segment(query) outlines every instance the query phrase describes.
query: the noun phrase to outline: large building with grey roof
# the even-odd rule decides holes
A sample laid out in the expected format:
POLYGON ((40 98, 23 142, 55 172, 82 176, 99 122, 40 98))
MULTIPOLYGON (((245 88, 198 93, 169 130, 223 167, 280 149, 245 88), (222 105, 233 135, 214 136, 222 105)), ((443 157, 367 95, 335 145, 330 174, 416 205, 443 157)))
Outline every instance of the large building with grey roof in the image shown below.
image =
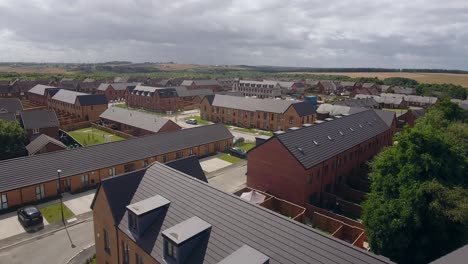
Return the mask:
POLYGON ((37 202, 47 198, 54 198, 57 194, 57 170, 62 169, 60 187, 62 191, 76 191, 96 186, 102 179, 143 168, 156 161, 166 162, 190 156, 203 157, 227 150, 232 144, 233 137, 227 128, 219 124, 198 127, 171 132, 162 133, 131 139, 92 146, 66 150, 0 161, 1 172, 0 177, 0 195, 7 197, 7 208, 16 207, 26 203, 37 202))
POLYGON ((181 127, 171 120, 160 116, 140 111, 132 110, 116 107, 109 108, 100 115, 101 120, 105 123, 106 126, 111 126, 115 129, 136 136, 141 136, 158 133, 176 131, 181 129, 181 127))
POLYGON ((48 96, 47 104, 49 108, 53 109, 64 117, 61 121, 61 125, 67 124, 67 120, 71 119, 75 122, 84 121, 95 121, 99 120, 99 115, 108 108, 108 101, 104 95, 94 94, 88 94, 64 89, 60 89, 52 96, 48 96))
POLYGON ((137 86, 141 84, 139 83, 138 83, 116 82, 118 83, 101 83, 97 88, 95 93, 105 95, 108 101, 121 101, 125 99, 127 95, 128 94, 137 86))
POLYGON ((211 79, 207 79, 205 80, 183 80, 180 86, 181 86, 185 87, 190 90, 199 89, 209 89, 213 91, 214 92, 218 92, 222 90, 222 86, 217 80, 211 79))
POLYGON ((215 94, 216 95, 204 97, 200 105, 200 109, 201 117, 212 122, 230 124, 242 127, 261 129, 271 131, 286 130, 292 127, 300 127, 304 124, 315 122, 315 106, 308 102, 304 101, 273 99, 265 99, 249 98, 234 96, 215 94))
POLYGON ((392 263, 387 258, 373 254, 315 230, 279 214, 230 194, 218 190, 207 184, 188 175, 162 164, 156 163, 147 169, 104 180, 101 185, 92 203, 97 263, 156 263, 225 264, 268 264, 293 263, 297 264, 322 263, 392 263))
POLYGON ((276 135, 248 152, 247 186, 262 191, 269 193, 277 197, 303 206, 307 204, 317 204, 321 202, 323 192, 333 192, 335 184, 347 184, 354 187, 360 182, 361 170, 366 162, 375 155, 383 148, 393 144, 392 138, 396 128, 395 113, 386 111, 361 108, 363 111, 349 115, 337 116, 333 119, 321 123, 276 135))

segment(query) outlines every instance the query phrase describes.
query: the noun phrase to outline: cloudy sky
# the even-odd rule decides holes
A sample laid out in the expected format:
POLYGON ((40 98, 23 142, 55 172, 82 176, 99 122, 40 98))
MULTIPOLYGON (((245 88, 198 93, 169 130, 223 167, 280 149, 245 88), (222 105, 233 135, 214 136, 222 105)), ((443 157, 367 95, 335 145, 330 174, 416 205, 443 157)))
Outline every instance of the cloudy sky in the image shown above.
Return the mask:
POLYGON ((468 69, 468 0, 306 0, 302 1, 284 0, 103 0, 0 0, 0 61, 69 62, 99 62, 115 60, 127 60, 135 62, 156 61, 175 61, 181 63, 273 65, 321 67, 391 67, 468 69))

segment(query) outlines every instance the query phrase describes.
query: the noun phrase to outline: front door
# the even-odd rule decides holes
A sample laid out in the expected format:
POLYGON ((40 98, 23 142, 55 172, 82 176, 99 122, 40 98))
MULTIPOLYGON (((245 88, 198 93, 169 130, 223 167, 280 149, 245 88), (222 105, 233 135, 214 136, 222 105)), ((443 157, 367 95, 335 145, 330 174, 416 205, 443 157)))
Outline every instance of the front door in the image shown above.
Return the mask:
POLYGON ((65 179, 63 179, 61 185, 61 192, 70 192, 71 190, 71 182, 69 178, 65 179))

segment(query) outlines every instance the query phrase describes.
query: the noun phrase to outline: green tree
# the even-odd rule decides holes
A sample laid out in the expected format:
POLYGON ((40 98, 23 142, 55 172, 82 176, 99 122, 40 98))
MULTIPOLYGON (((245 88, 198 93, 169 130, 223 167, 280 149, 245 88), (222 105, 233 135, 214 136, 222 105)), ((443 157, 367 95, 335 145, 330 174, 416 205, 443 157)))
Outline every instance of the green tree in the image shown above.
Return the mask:
POLYGON ((393 86, 408 86, 412 87, 418 85, 418 82, 415 80, 407 78, 397 77, 390 77, 392 78, 387 78, 383 80, 383 84, 393 86))
POLYGON ((16 122, 7 121, 3 120, 0 120, 0 160, 18 157, 26 155, 25 145, 27 141, 26 131, 16 122))
POLYGON ((439 257, 467 243, 468 239, 468 179, 466 169, 468 164, 466 155, 468 144, 468 124, 464 123, 457 109, 449 102, 442 102, 429 111, 413 128, 406 128, 399 138, 398 144, 385 150, 375 157, 371 164, 371 191, 367 201, 363 203, 363 221, 367 231, 371 249, 375 252, 386 256, 400 263, 426 263, 439 257))

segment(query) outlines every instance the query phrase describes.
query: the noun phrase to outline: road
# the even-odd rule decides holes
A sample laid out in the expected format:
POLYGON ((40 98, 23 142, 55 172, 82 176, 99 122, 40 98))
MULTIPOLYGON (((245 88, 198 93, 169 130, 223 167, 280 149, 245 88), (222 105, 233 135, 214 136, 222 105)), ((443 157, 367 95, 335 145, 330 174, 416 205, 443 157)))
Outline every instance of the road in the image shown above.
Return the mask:
POLYGON ((72 226, 68 228, 70 240, 65 230, 61 230, 56 232, 18 245, 0 251, 0 264, 13 264, 36 263, 59 264, 65 263, 72 257, 86 247, 94 244, 93 223, 91 220, 83 223, 72 226), (71 239, 75 247, 71 247, 70 239, 71 239))

